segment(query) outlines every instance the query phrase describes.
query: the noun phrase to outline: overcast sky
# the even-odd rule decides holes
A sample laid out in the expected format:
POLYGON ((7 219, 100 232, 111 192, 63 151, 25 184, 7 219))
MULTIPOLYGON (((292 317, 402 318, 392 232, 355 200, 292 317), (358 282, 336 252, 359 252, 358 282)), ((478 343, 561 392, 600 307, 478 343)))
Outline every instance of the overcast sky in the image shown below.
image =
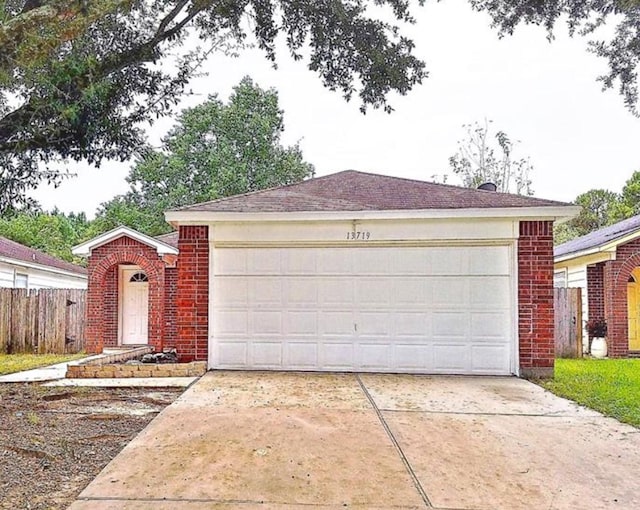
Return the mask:
MULTIPOLYGON (((234 59, 216 55, 207 63, 208 76, 194 80, 191 89, 201 95, 189 99, 183 106, 197 104, 214 92, 226 100, 242 76, 249 75, 263 88, 273 87, 278 90, 285 121, 284 144, 300 142, 306 160, 314 164, 318 177, 347 168, 423 180, 449 172, 448 158, 456 152, 457 141, 464 138, 463 124, 492 119, 494 128, 505 131, 513 140, 520 140, 515 156, 529 156, 535 167, 531 177, 535 196, 571 202, 577 195, 595 187, 619 192, 634 170, 640 170, 640 121, 624 108, 622 99, 614 89, 603 93, 595 78, 605 70, 605 62, 588 52, 584 38, 569 39, 563 26, 550 44, 542 27, 521 27, 514 36, 500 40, 486 15, 473 12, 464 0, 450 0, 416 9, 417 24, 404 30, 416 41, 416 54, 426 62, 430 77, 405 97, 392 97, 393 114, 376 111, 361 115, 357 100, 347 104, 340 95, 324 89, 319 78, 283 53, 276 71, 258 50, 249 50, 234 59)), ((44 186, 33 194, 47 210, 55 206, 64 211, 84 211, 92 217, 100 203, 126 191, 127 164, 106 163, 99 169, 78 167, 79 176, 54 189, 44 186)), ((165 121, 154 126, 149 136, 156 143, 172 123, 165 121)), ((458 178, 452 175, 447 183, 459 184, 458 178)))

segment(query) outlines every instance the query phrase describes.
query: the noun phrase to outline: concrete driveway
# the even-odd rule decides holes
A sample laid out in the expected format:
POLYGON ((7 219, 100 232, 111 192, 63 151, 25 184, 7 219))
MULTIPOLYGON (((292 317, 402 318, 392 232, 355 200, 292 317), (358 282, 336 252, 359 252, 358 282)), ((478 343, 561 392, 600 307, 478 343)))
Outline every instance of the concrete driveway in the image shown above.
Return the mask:
POLYGON ((640 431, 556 397, 527 381, 511 378, 233 372, 209 372, 164 411, 114 459, 82 493, 70 510, 153 509, 299 509, 352 508, 383 509, 428 508, 455 510, 640 508, 640 431))

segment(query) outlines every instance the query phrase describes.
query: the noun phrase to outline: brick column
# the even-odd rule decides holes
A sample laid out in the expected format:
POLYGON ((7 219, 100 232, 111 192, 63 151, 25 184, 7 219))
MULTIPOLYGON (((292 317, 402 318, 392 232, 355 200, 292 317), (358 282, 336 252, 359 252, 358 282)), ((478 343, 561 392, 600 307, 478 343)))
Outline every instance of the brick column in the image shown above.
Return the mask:
MULTIPOLYGON (((605 263, 599 263, 591 266, 587 266, 587 292, 588 314, 588 319, 605 319, 605 285, 604 283, 605 263)), ((588 338, 589 343, 592 338, 588 338)))
POLYGON ((518 247, 518 320, 520 373, 522 377, 552 377, 554 372, 555 351, 554 336, 553 271, 553 222, 549 221, 520 221, 518 247))
POLYGON ((209 262, 208 226, 180 226, 179 231, 179 238, 178 245, 179 253, 177 265, 178 269, 177 294, 176 304, 177 330, 176 348, 181 361, 207 360, 208 356, 209 262))

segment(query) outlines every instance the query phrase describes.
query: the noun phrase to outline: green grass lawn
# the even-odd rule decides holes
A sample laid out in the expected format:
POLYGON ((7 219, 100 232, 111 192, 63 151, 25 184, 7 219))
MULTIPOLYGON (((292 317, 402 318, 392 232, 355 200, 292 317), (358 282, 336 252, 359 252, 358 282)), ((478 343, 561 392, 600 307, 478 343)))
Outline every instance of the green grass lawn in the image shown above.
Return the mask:
POLYGON ((591 359, 556 359, 555 380, 541 381, 540 384, 555 394, 575 401, 583 405, 636 427, 640 427, 640 359, 607 359, 603 360, 591 359))
POLYGON ((60 355, 46 354, 41 355, 37 354, 0 354, 0 375, 8 374, 54 364, 81 358, 87 355, 83 353, 77 354, 60 355))

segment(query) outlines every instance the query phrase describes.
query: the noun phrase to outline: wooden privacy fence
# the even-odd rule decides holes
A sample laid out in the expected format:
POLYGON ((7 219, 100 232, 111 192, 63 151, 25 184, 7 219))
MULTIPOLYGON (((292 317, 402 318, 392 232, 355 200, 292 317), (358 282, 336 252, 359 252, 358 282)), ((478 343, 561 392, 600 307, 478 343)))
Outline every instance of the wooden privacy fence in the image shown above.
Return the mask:
POLYGON ((555 349, 556 357, 565 358, 576 358, 582 356, 582 300, 580 288, 554 288, 555 329, 555 349))
POLYGON ((0 293, 0 353, 24 353, 57 354, 80 352, 84 347, 86 299, 86 290, 77 289, 46 289, 34 290, 1 288, 0 293))

